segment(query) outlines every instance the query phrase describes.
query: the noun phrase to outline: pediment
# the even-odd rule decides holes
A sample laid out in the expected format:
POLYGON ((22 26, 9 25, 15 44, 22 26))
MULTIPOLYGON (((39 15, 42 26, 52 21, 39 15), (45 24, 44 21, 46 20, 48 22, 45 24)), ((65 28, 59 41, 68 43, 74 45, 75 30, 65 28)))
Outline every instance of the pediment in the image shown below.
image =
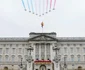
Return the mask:
POLYGON ((34 36, 36 37, 29 38, 29 41, 57 41, 57 39, 53 37, 45 35, 40 35, 38 36, 34 36))

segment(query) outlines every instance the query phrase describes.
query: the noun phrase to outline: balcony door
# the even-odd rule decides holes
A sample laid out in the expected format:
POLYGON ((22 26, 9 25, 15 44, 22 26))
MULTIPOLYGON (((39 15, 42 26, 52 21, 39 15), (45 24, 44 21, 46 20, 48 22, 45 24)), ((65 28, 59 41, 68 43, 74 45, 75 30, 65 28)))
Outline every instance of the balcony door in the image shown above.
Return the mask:
POLYGON ((46 70, 46 66, 45 65, 41 65, 40 68, 40 70, 46 70))

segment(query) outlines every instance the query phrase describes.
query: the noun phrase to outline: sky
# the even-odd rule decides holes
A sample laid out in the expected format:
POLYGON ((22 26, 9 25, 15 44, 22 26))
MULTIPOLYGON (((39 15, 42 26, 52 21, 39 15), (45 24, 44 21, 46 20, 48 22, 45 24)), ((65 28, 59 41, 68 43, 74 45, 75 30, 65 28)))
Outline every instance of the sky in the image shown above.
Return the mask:
POLYGON ((43 16, 40 17, 34 14, 30 13, 28 12, 30 11, 24 11, 23 6, 21 0, 0 0, 0 37, 29 37, 29 33, 32 32, 42 32, 41 23, 42 22, 44 23, 43 32, 56 32, 58 37, 85 37, 85 0, 56 0, 56 9, 43 16))

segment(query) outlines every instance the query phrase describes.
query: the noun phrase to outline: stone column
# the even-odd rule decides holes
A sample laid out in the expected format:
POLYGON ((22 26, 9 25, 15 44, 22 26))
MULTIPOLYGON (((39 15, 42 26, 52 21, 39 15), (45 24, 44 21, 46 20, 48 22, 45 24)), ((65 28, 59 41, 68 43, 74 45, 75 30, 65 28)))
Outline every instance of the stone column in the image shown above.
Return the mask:
POLYGON ((55 50, 55 55, 54 60, 53 60, 55 64, 54 65, 54 70, 60 70, 60 62, 59 53, 59 49, 60 49, 57 45, 57 43, 53 48, 54 52, 55 50))
POLYGON ((33 49, 33 47, 29 46, 30 47, 26 50, 30 53, 27 54, 29 54, 27 60, 27 70, 32 70, 32 61, 33 61, 32 57, 31 52, 33 49))
POLYGON ((46 42, 44 46, 45 46, 45 59, 47 59, 46 55, 47 57, 46 46, 46 42))

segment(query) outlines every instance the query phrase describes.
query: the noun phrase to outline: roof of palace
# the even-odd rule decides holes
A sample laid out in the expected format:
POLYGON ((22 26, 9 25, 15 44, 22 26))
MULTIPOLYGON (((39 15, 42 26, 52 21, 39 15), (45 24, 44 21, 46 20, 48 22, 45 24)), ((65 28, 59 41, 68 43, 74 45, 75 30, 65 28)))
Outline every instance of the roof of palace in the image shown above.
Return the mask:
MULTIPOLYGON (((52 39, 52 41, 55 40, 61 42, 85 42, 85 37, 56 37, 56 33, 55 32, 47 33, 37 33, 31 32, 29 35, 29 37, 0 37, 0 42, 6 42, 11 41, 15 41, 15 42, 19 41, 22 42, 20 41, 26 42, 31 40, 32 42, 32 38, 33 39, 43 36, 46 38, 47 37, 52 39)), ((35 41, 35 40, 34 39, 34 41, 35 41)))

